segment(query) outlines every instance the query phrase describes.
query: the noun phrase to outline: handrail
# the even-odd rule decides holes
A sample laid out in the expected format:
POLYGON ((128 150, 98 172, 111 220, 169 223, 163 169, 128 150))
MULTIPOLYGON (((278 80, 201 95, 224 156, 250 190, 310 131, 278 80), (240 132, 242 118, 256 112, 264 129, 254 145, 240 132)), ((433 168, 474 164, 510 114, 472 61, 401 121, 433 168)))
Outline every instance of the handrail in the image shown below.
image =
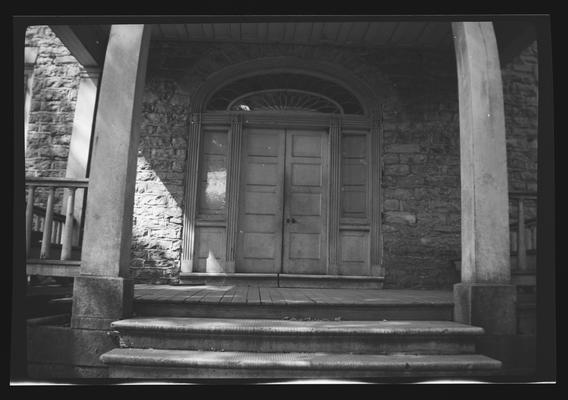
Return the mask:
POLYGON ((85 178, 38 177, 26 177, 25 182, 28 192, 26 204, 26 249, 29 257, 31 246, 32 227, 34 215, 40 216, 44 218, 42 238, 40 254, 40 259, 44 260, 49 258, 50 254, 52 239, 58 242, 61 237, 61 260, 69 260, 71 256, 73 232, 73 228, 75 224, 74 211, 76 189, 83 189, 87 190, 89 179, 85 178), (65 195, 67 202, 64 216, 58 213, 54 212, 55 190, 59 188, 65 189, 65 195), (33 204, 36 190, 39 186, 48 188, 48 193, 47 204, 45 208, 33 204))
POLYGON ((57 187, 63 187, 86 188, 88 187, 89 179, 87 178, 73 178, 51 177, 33 177, 27 176, 25 179, 26 186, 57 187))

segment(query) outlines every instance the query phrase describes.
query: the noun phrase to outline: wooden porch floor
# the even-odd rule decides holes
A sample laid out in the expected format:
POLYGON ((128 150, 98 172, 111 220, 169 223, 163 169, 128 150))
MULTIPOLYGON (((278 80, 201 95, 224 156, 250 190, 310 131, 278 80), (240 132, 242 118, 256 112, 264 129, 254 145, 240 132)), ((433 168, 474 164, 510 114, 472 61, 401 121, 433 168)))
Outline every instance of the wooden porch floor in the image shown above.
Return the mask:
POLYGON ((299 288, 282 288, 255 286, 224 285, 173 286, 136 284, 134 295, 135 300, 168 302, 194 304, 223 304, 288 305, 308 304, 315 305, 360 305, 415 304, 453 304, 453 291, 433 290, 406 290, 384 289, 343 289, 299 288))

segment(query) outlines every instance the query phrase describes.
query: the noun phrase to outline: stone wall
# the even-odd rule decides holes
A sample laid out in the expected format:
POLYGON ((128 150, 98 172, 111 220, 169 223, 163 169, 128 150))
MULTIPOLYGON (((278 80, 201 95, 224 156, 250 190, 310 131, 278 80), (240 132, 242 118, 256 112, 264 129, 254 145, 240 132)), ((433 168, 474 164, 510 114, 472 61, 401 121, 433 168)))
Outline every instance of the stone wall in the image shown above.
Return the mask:
POLYGON ((180 91, 176 84, 166 80, 152 78, 150 73, 146 84, 143 108, 143 117, 137 167, 136 189, 134 209, 133 238, 131 272, 138 281, 161 283, 165 283, 175 279, 180 266, 182 217, 185 163, 187 147, 187 132, 186 124, 189 105, 187 95, 180 91))
POLYGON ((461 257, 460 227, 460 205, 459 124, 456 69, 453 48, 445 52, 434 52, 410 50, 400 50, 385 57, 389 62, 376 65, 389 76, 397 90, 399 103, 386 103, 383 120, 383 161, 384 165, 383 182, 384 213, 383 224, 384 265, 386 269, 385 287, 424 288, 449 287, 458 279, 452 261, 461 257))
POLYGON ((38 55, 34 69, 32 95, 28 125, 28 140, 26 154, 26 174, 36 176, 53 176, 60 177, 65 176, 66 166, 70 139, 73 126, 73 120, 81 67, 67 49, 47 26, 30 26, 26 32, 26 47, 38 47, 38 55))
MULTIPOLYGON (((27 176, 48 177, 65 177, 69 147, 73 125, 73 120, 81 69, 80 65, 56 36, 48 26, 29 26, 26 31, 25 46, 37 48, 37 57, 33 72, 32 90, 28 122, 27 145, 25 155, 25 172, 27 176)), ((45 205, 46 199, 46 191, 38 188, 36 205, 45 205)), ((61 202, 62 192, 59 188, 55 205, 56 212, 61 212, 61 202)))
MULTIPOLYGON (((502 72, 507 142, 507 147, 509 187, 509 191, 523 191, 536 192, 538 188, 537 184, 538 120, 538 51, 537 42, 535 41, 521 52, 518 56, 502 67, 502 72)), ((528 203, 527 212, 527 218, 536 218, 536 202, 528 203)), ((512 221, 516 221, 516 204, 512 204, 510 217, 512 221)))

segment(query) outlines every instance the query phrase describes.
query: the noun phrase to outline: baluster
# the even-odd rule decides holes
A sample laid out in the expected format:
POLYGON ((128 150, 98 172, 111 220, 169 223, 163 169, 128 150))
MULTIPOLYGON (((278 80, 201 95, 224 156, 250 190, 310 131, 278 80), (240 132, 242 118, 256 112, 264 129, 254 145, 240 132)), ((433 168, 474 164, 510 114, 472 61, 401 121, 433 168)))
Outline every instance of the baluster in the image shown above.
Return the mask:
POLYGON ((30 186, 29 188, 26 209, 26 253, 29 257, 31 246, 31 241, 33 222, 33 207, 35 191, 35 186, 30 186))
POLYGON ((74 216, 73 211, 74 213, 75 188, 71 188, 67 190, 67 201, 66 216, 63 235, 62 243, 61 260, 67 260, 71 258, 72 243, 73 237, 74 216))
POLYGON ((51 244, 57 244, 57 235, 59 227, 59 223, 57 220, 53 220, 52 225, 51 240, 50 238, 51 244))
POLYGON ((64 227, 64 223, 60 221, 58 221, 58 226, 57 235, 57 239, 56 237, 57 244, 62 244, 62 238, 64 227))
POLYGON ((526 239, 524 209, 524 200, 521 196, 518 201, 518 223, 517 238, 518 242, 517 249, 517 254, 518 266, 519 270, 524 271, 527 269, 526 250, 526 239))
POLYGON ((49 192, 46 209, 46 214, 43 226, 44 226, 40 256, 41 259, 49 258, 50 254, 51 240, 52 223, 53 217, 53 205, 55 188, 50 186, 49 192))
POLYGON ((82 242, 83 230, 85 219, 85 210, 87 194, 87 188, 77 188, 77 192, 81 196, 76 196, 76 201, 78 201, 77 199, 80 199, 81 203, 77 204, 78 215, 76 216, 77 220, 77 224, 74 230, 73 239, 74 245, 80 247, 82 242))

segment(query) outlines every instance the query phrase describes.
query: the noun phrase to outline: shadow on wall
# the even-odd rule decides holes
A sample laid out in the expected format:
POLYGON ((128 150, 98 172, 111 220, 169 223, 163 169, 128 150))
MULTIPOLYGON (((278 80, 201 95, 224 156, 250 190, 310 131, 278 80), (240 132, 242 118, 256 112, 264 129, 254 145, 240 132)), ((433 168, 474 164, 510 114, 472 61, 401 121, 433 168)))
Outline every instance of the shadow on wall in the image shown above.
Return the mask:
POLYGON ((181 93, 176 85, 166 80, 149 80, 146 85, 142 113, 143 117, 141 127, 138 155, 135 198, 134 202, 131 273, 136 282, 167 283, 176 280, 180 265, 183 213, 184 172, 187 147, 187 123, 189 104, 189 97, 181 93))

